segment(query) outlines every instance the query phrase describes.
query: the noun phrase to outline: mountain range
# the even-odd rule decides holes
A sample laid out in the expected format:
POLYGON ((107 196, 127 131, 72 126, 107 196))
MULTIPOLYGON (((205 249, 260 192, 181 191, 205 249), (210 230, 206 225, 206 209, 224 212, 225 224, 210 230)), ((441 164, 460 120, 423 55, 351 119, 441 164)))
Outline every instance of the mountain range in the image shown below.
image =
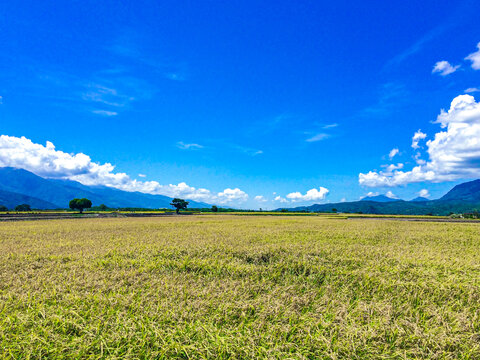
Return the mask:
POLYGON ((404 215, 448 215, 451 213, 464 213, 480 211, 480 180, 469 181, 455 186, 449 192, 439 199, 432 200, 422 197, 418 197, 409 201, 398 199, 393 199, 383 195, 365 197, 359 201, 322 204, 316 204, 309 206, 303 206, 287 209, 290 211, 302 211, 325 212, 337 211, 347 213, 381 214, 404 215))
MULTIPOLYGON (((87 186, 75 181, 44 178, 22 169, 3 167, 0 170, 0 204, 10 209, 19 204, 27 204, 36 209, 53 209, 68 208, 69 201, 74 198, 87 198, 91 200, 94 206, 104 204, 112 208, 170 208, 171 197, 166 196, 124 191, 104 186, 87 186)), ((333 210, 340 212, 374 214, 402 214, 411 215, 418 214, 447 215, 451 213, 465 213, 480 210, 480 180, 475 180, 457 185, 440 199, 432 200, 422 197, 418 197, 409 201, 395 199, 382 195, 366 197, 358 201, 310 205, 287 209, 291 211, 302 211, 329 212, 333 210)), ((191 208, 203 208, 212 206, 205 203, 187 199, 191 208)))
MULTIPOLYGON (((172 198, 161 195, 154 195, 137 192, 128 192, 104 186, 87 186, 75 181, 67 180, 47 179, 36 175, 26 170, 8 167, 0 168, 0 204, 12 210, 16 205, 25 203, 36 209, 47 209, 68 208, 70 200, 74 198, 87 198, 91 200, 94 207, 103 204, 113 208, 123 208, 127 207, 142 208, 171 208, 170 203, 172 198)), ((190 207, 197 208, 210 207, 211 205, 205 203, 193 201, 187 199, 190 207)))

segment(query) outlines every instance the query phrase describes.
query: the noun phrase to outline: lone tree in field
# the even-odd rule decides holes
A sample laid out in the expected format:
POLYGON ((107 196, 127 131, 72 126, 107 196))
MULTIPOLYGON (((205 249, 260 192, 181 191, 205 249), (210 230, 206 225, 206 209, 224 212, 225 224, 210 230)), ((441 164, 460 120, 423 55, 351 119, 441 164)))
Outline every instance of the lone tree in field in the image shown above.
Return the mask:
POLYGON ((189 202, 179 198, 174 198, 172 201, 171 206, 175 207, 177 215, 178 213, 179 215, 179 211, 183 209, 186 209, 189 203, 189 202))
POLYGON ((211 211, 214 212, 218 212, 218 207, 215 205, 214 204, 211 208, 211 211))
POLYGON ((92 203, 89 199, 83 198, 82 199, 74 198, 76 199, 72 199, 69 203, 69 207, 73 210, 79 210, 80 213, 83 213, 83 210, 87 208, 91 208, 92 207, 92 203))
POLYGON ((17 205, 14 210, 17 211, 31 211, 31 208, 29 204, 19 204, 21 205, 17 205))

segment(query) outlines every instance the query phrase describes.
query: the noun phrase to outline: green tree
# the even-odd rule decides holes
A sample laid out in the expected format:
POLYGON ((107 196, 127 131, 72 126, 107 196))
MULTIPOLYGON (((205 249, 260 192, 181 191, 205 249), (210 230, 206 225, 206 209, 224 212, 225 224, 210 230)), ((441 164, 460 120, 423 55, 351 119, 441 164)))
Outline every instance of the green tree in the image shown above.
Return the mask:
POLYGON ((28 204, 20 204, 15 207, 15 211, 31 211, 31 206, 28 204))
POLYGON ((92 203, 89 199, 83 198, 82 199, 74 198, 76 199, 72 199, 69 203, 69 207, 73 210, 79 210, 80 213, 83 213, 83 210, 87 208, 91 208, 92 207, 92 203))
POLYGON ((105 204, 101 204, 99 207, 99 210, 102 211, 106 211, 108 208, 105 204))
POLYGON ((337 209, 336 208, 332 208, 332 212, 336 213, 337 211, 337 209))
POLYGON ((0 205, 0 212, 4 212, 8 211, 8 208, 6 206, 0 205))
POLYGON ((172 201, 171 206, 175 207, 177 215, 178 213, 179 215, 179 211, 183 209, 186 209, 189 203, 189 202, 179 198, 174 198, 172 201))
POLYGON ((215 205, 214 204, 211 208, 211 211, 214 212, 218 212, 218 207, 215 205))

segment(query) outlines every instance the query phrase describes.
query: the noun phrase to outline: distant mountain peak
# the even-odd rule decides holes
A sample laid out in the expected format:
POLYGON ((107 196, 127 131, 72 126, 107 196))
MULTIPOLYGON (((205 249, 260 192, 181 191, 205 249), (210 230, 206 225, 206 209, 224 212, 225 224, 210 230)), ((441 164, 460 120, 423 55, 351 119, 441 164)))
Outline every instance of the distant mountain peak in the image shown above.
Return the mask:
POLYGON ((415 198, 409 201, 413 202, 422 202, 431 201, 427 198, 423 197, 418 196, 420 197, 418 197, 415 198))
POLYGON ((399 199, 391 198, 385 195, 378 195, 374 196, 368 196, 361 199, 360 201, 367 201, 384 202, 388 202, 401 201, 401 199, 399 199))

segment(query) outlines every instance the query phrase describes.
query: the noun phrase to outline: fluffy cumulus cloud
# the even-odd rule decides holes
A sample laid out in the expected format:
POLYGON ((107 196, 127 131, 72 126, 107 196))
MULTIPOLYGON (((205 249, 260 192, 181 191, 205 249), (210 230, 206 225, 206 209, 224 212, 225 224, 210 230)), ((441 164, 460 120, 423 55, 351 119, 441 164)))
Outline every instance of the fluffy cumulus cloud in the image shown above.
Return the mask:
POLYGON ((427 135, 420 130, 418 130, 414 135, 412 138, 412 143, 411 147, 414 149, 418 149, 420 147, 419 144, 420 141, 426 138, 427 135))
POLYGON ((266 202, 268 201, 265 197, 261 195, 256 195, 258 196, 255 196, 254 200, 258 202, 266 202))
POLYGON ((390 173, 394 171, 395 170, 401 169, 405 166, 404 165, 403 163, 399 163, 397 164, 383 165, 381 166, 385 168, 385 170, 384 172, 390 173))
POLYGON ((426 142, 428 160, 419 161, 420 153, 416 155, 418 165, 414 167, 409 171, 395 170, 390 172, 384 171, 373 171, 359 174, 359 181, 361 185, 372 187, 383 186, 395 186, 418 182, 439 182, 480 177, 480 103, 475 101, 474 97, 470 95, 460 95, 452 100, 449 111, 442 110, 436 121, 444 130, 435 134, 434 138, 426 142))
POLYGON ((432 73, 437 73, 442 76, 445 76, 455 72, 460 66, 460 65, 453 66, 447 61, 438 61, 434 66, 432 70, 432 73))
POLYGON ((314 188, 307 191, 306 194, 302 194, 298 192, 289 193, 286 197, 292 201, 292 202, 305 201, 316 201, 325 199, 325 198, 329 192, 329 190, 323 187, 321 187, 318 189, 314 188))
POLYGON ((419 197, 429 198, 430 196, 430 194, 428 190, 427 189, 423 189, 419 191, 418 194, 419 197))
MULTIPOLYGON (((370 191, 365 195, 360 197, 360 200, 373 197, 379 196, 381 194, 378 192, 374 192, 370 191)), ((385 193, 385 196, 391 199, 398 199, 398 197, 391 191, 387 191, 389 192, 385 193)))
POLYGON ((288 200, 280 196, 276 196, 274 199, 274 200, 279 202, 284 203, 288 202, 288 200))
POLYGON ((397 197, 392 191, 388 191, 385 195, 387 197, 391 199, 398 199, 398 195, 397 197))
POLYGON ((227 188, 223 192, 213 193, 209 189, 191 187, 184 182, 177 184, 162 185, 156 181, 142 181, 132 180, 126 173, 114 172, 114 167, 111 163, 100 164, 92 161, 90 157, 82 153, 70 154, 56 149, 52 142, 47 141, 45 145, 37 144, 24 137, 19 138, 0 134, 0 167, 12 167, 25 169, 43 177, 49 178, 66 179, 77 181, 85 185, 102 185, 128 191, 137 191, 152 194, 158 194, 173 197, 181 197, 192 200, 223 204, 238 204, 248 200, 248 194, 237 188, 233 189, 227 188))
POLYGON ((240 203, 244 202, 248 200, 248 194, 238 188, 232 189, 228 188, 223 191, 224 192, 219 192, 217 195, 218 202, 221 203, 228 203, 233 202, 240 203))
POLYGON ((379 193, 377 192, 369 192, 365 195, 360 197, 360 199, 364 199, 368 197, 374 197, 379 195, 379 193))
POLYGON ((480 41, 477 45, 477 51, 470 54, 464 59, 467 60, 471 61, 471 67, 476 70, 480 70, 480 41))
POLYGON ((91 185, 98 184, 110 186, 122 186, 130 181, 129 177, 124 173, 113 173, 114 167, 111 163, 100 164, 93 162, 90 157, 82 153, 76 154, 69 154, 56 149, 52 142, 47 141, 45 146, 34 143, 30 140, 24 137, 19 138, 5 135, 0 135, 0 167, 4 167, 8 166, 25 169, 43 177, 62 178, 75 180, 87 185, 91 185))

